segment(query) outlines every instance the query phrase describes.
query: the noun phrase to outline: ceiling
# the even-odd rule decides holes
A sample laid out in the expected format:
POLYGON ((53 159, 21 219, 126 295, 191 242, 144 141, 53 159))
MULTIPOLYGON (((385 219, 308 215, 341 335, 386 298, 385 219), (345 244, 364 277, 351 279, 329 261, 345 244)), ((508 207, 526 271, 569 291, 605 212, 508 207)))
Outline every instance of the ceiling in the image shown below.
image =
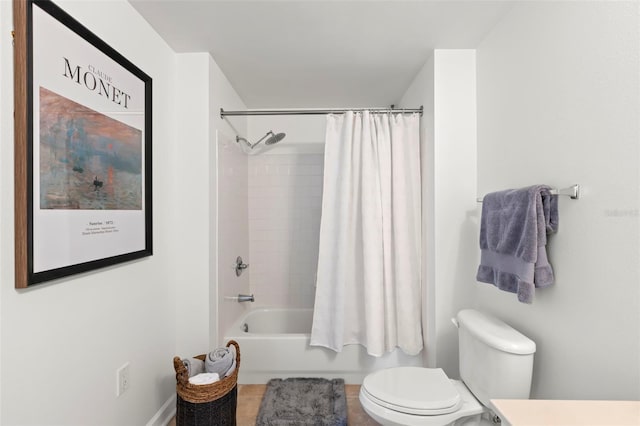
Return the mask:
POLYGON ((386 106, 397 102, 435 48, 474 48, 504 15, 511 6, 509 1, 465 1, 443 0, 436 1, 370 0, 349 1, 271 0, 252 1, 178 0, 128 0, 176 52, 210 52, 248 108, 289 108, 366 107, 386 106))

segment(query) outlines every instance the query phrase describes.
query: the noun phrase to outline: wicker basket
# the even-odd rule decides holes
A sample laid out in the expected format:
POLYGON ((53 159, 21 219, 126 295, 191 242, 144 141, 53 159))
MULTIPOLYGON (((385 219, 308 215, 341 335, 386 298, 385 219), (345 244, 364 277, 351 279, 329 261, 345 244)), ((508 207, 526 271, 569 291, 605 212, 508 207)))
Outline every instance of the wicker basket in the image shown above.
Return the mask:
MULTIPOLYGON (((176 419, 176 426, 202 426, 206 425, 227 426, 236 426, 237 384, 237 378, 240 366, 240 348, 236 341, 230 340, 226 346, 234 345, 236 350, 236 368, 232 374, 214 383, 207 385, 194 385, 188 382, 189 376, 186 368, 179 357, 174 357, 174 366, 176 373, 177 408, 176 419)), ((206 354, 194 357, 205 361, 206 354)))

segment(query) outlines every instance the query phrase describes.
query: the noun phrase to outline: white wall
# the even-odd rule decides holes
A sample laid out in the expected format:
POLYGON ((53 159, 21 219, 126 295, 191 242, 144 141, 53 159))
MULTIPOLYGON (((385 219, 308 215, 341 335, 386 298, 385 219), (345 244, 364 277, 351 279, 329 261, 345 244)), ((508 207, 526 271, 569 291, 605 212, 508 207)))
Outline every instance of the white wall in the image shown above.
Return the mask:
POLYGON ((562 186, 578 183, 585 189, 579 201, 560 199, 560 225, 558 233, 550 238, 549 255, 556 274, 556 282, 552 287, 537 291, 532 305, 519 304, 513 294, 501 292, 489 285, 477 283, 477 306, 502 318, 537 342, 532 396, 536 398, 587 399, 640 399, 640 332, 639 167, 640 114, 639 53, 639 2, 518 2, 478 47, 478 167, 479 193, 539 183, 562 186))
MULTIPOLYGON (((219 344, 224 330, 238 313, 239 304, 218 300, 218 285, 222 294, 249 291, 248 276, 239 281, 227 279, 231 264, 218 276, 218 253, 235 258, 238 228, 244 255, 248 256, 246 156, 242 156, 244 193, 235 191, 236 178, 222 179, 223 193, 231 195, 232 203, 219 203, 217 133, 227 135, 228 140, 247 131, 246 119, 237 119, 232 123, 219 117, 219 108, 246 109, 244 105, 209 54, 201 53, 176 55, 125 1, 83 3, 67 1, 58 3, 153 78, 153 115, 154 257, 66 279, 22 292, 13 291, 13 246, 10 239, 4 239, 1 247, 2 313, 1 356, 10 363, 2 365, 2 384, 11 388, 13 392, 2 394, 2 421, 11 424, 144 424, 156 414, 161 406, 169 413, 172 409, 170 401, 175 394, 175 379, 171 362, 174 355, 189 356, 205 352, 219 344), (115 397, 115 371, 126 362, 131 364, 131 389, 119 398, 115 397), (217 240, 219 207, 223 210, 221 228, 225 230, 220 247, 217 240), (235 212, 236 200, 243 200, 244 219, 235 212), (107 23, 116 20, 121 24, 116 29, 107 23), (38 392, 32 392, 34 383, 39 384, 38 392), (132 46, 130 39, 140 40, 132 46), (36 403, 39 410, 29 409, 36 403)), ((1 234, 13 235, 12 144, 2 143, 1 234)), ((12 140, 12 98, 4 95, 1 112, 3 140, 12 140)), ((12 51, 4 49, 2 53, 2 93, 12 93, 12 51)), ((0 2, 2 29, 12 28, 10 2, 0 2)), ((227 175, 234 162, 222 160, 228 167, 220 172, 227 175)))
POLYGON ((249 291, 248 274, 236 278, 232 265, 238 255, 248 257, 247 191, 246 186, 247 158, 235 145, 234 134, 246 132, 246 119, 222 120, 219 114, 220 107, 245 110, 245 106, 209 53, 186 53, 176 55, 177 75, 175 158, 176 164, 171 172, 176 190, 176 205, 181 207, 172 209, 176 223, 181 223, 178 239, 180 253, 187 254, 180 268, 177 297, 177 329, 176 352, 181 356, 190 356, 206 352, 222 344, 222 338, 227 328, 242 312, 242 306, 223 298, 249 291))
MULTIPOLYGON (((248 120, 249 124, 248 133, 249 138, 252 143, 256 141, 260 138, 267 132, 271 130, 275 133, 284 132, 288 135, 282 142, 280 146, 290 143, 301 144, 324 143, 325 137, 325 133, 326 115, 275 115, 273 116, 251 116, 248 120)), ((248 135, 241 135, 245 137, 248 135)))
POLYGON ((476 54, 474 50, 435 50, 434 55, 435 70, 434 75, 434 176, 434 220, 435 256, 433 264, 435 268, 436 336, 438 342, 436 359, 438 365, 450 374, 458 376, 457 331, 450 320, 461 308, 469 306, 472 300, 472 289, 475 272, 468 270, 466 266, 473 263, 475 252, 467 242, 477 237, 476 229, 473 225, 477 210, 476 155, 476 54))
POLYGON ((288 307, 313 308, 315 296, 315 279, 317 268, 320 220, 321 213, 324 158, 322 154, 287 154, 283 155, 258 155, 249 157, 249 220, 251 276, 251 290, 256 296, 256 305, 288 307))
MULTIPOLYGON (((177 249, 176 195, 170 172, 176 165, 175 156, 177 148, 174 140, 175 74, 175 56, 171 50, 126 1, 95 2, 59 1, 61 6, 153 78, 153 185, 154 256, 72 277, 24 291, 14 290, 13 240, 13 188, 12 50, 3 44, 0 70, 2 90, 0 125, 2 142, 0 148, 0 232, 3 237, 0 243, 0 342, 2 363, 0 373, 2 386, 1 423, 9 425, 38 424, 145 424, 173 393, 175 380, 170 361, 175 354, 176 316, 176 286, 182 261, 192 253, 180 253, 177 249), (116 369, 126 362, 130 362, 131 388, 119 398, 115 397, 116 369)), ((12 27, 11 2, 1 1, 0 6, 0 31, 7 35, 12 27)))
POLYGON ((210 323, 210 310, 216 307, 208 303, 210 296, 210 283, 208 263, 214 257, 210 250, 210 239, 214 231, 209 221, 210 213, 210 198, 215 197, 215 192, 207 190, 209 178, 210 151, 214 149, 211 145, 209 123, 209 100, 211 91, 209 77, 209 55, 205 53, 176 54, 177 73, 176 110, 175 122, 177 129, 174 139, 173 165, 163 172, 171 175, 175 196, 171 213, 176 224, 180 224, 176 244, 178 251, 185 254, 179 267, 179 277, 176 285, 179 289, 176 293, 176 325, 178 332, 176 338, 176 355, 183 357, 192 356, 206 352, 216 342, 210 342, 210 329, 216 325, 210 323))
POLYGON ((476 199, 476 88, 475 69, 476 59, 474 50, 435 50, 432 58, 428 60, 402 98, 401 105, 407 107, 424 106, 425 111, 422 122, 422 139, 421 156, 423 188, 423 220, 425 227, 423 238, 423 324, 425 328, 426 354, 426 365, 442 367, 451 377, 458 377, 457 332, 450 320, 461 308, 469 306, 473 299, 473 285, 475 274, 469 266, 475 263, 476 251, 467 243, 478 236, 474 225, 477 206, 476 199))

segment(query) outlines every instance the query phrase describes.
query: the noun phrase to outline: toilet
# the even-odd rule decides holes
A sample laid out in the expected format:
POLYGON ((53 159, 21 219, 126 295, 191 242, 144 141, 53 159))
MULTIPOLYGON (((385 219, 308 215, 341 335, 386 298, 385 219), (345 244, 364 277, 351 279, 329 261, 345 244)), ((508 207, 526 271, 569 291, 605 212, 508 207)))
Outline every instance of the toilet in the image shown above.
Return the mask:
POLYGON ((473 309, 467 309, 459 312, 454 322, 458 327, 460 380, 450 379, 440 368, 396 367, 382 370, 369 374, 363 381, 359 396, 362 407, 374 420, 385 426, 429 426, 452 425, 476 425, 491 424, 489 419, 494 416, 490 399, 529 399, 534 355, 536 347, 534 342, 499 319, 473 309))

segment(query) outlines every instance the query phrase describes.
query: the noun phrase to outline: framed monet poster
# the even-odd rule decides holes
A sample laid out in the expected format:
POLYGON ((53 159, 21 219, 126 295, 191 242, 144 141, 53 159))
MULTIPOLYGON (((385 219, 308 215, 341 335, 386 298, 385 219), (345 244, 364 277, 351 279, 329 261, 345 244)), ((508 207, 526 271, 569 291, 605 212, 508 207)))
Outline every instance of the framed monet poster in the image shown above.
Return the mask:
POLYGON ((15 176, 15 223, 16 287, 20 288, 152 255, 151 110, 152 79, 141 70, 50 0, 14 0, 15 176))

